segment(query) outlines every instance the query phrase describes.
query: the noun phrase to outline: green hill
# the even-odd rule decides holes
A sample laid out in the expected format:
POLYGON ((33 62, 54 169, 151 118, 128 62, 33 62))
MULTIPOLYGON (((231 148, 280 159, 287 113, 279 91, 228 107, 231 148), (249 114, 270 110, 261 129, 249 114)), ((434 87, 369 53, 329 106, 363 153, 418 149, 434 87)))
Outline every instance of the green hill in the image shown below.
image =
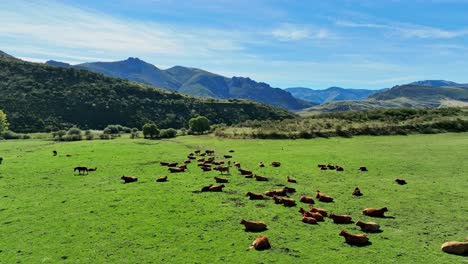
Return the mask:
POLYGON ((7 113, 11 129, 18 132, 27 132, 57 129, 77 125, 81 128, 101 129, 110 124, 119 124, 131 127, 140 127, 146 122, 152 121, 158 123, 163 128, 171 127, 176 128, 186 127, 189 119, 198 115, 203 115, 207 117, 214 123, 222 123, 231 124, 251 119, 281 119, 294 117, 294 114, 282 109, 272 107, 268 105, 244 100, 221 100, 196 98, 121 79, 112 78, 85 70, 52 66, 41 64, 26 62, 6 56, 0 56, 0 108, 7 113))

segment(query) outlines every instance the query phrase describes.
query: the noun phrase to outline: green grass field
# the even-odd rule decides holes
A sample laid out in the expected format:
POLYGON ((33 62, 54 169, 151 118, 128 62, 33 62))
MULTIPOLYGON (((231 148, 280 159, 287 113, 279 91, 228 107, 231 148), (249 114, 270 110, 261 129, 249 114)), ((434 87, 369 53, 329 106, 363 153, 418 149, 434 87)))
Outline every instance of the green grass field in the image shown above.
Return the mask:
POLYGON ((468 236, 468 133, 452 134, 341 138, 302 140, 241 140, 219 139, 209 136, 186 136, 168 140, 118 139, 110 141, 99 140, 64 143, 41 140, 0 141, 0 154, 4 159, 0 167, 0 263, 302 263, 468 263, 468 258, 443 253, 439 248, 443 242, 453 240, 461 241, 468 236), (281 188, 274 184, 285 184, 288 175, 298 180, 298 184, 288 184, 299 191, 290 197, 298 199, 301 194, 313 195, 317 189, 334 197, 336 201, 330 205, 316 201, 316 206, 338 214, 351 214, 354 220, 377 221, 384 232, 369 235, 372 245, 365 247, 350 247, 338 234, 343 228, 353 233, 362 233, 356 225, 335 225, 328 219, 318 225, 308 225, 300 222, 299 207, 308 205, 298 203, 297 207, 289 208, 274 204, 273 200, 251 201, 245 196, 246 191, 259 192, 281 188), (167 174, 167 167, 159 166, 159 161, 184 161, 188 153, 198 149, 215 149, 218 155, 227 154, 229 149, 234 149, 233 160, 241 162, 242 167, 271 178, 270 182, 258 182, 243 177, 233 169, 223 193, 192 193, 213 181, 216 171, 204 173, 192 162, 187 173, 167 174), (242 218, 267 222, 269 230, 261 233, 269 238, 273 249, 262 252, 245 250, 259 234, 246 232, 239 223, 242 218), (375 219, 363 216, 361 212, 365 207, 388 207, 391 218, 375 219), (321 171, 316 167, 318 163, 342 165, 346 172, 321 171), (74 175, 74 166, 98 167, 97 171, 85 176, 74 175), (281 161, 282 167, 257 168, 257 162, 281 161), (138 176, 137 183, 122 184, 121 175, 138 176), (351 193, 357 185, 365 195, 359 198, 352 197, 351 193), (409 183, 403 187, 394 183, 394 178, 404 178, 409 183), (168 174, 168 182, 156 184, 155 179, 168 174), (356 169, 361 165, 367 166, 370 172, 360 172, 356 169), (53 158, 51 150, 57 150, 59 155, 53 158))

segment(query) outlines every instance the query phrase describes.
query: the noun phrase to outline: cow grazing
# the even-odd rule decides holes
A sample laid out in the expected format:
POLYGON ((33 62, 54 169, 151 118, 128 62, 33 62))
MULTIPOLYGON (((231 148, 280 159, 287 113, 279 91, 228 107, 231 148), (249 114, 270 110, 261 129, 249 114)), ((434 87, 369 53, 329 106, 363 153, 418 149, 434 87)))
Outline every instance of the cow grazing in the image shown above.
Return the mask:
POLYGON ((251 245, 251 246, 248 247, 248 251, 249 250, 253 248, 257 250, 264 250, 272 248, 269 242, 267 237, 262 235, 259 236, 259 237, 255 239, 251 245))
POLYGON ((388 211, 387 207, 382 207, 384 208, 367 208, 362 211, 363 214, 368 216, 375 217, 384 217, 384 213, 388 211))
POLYGON ((271 161, 271 166, 274 167, 280 167, 281 165, 281 163, 276 161, 272 162, 271 161))
POLYGON ((222 192, 224 187, 226 186, 224 184, 220 184, 222 185, 214 186, 209 187, 209 191, 212 192, 222 192))
POLYGON ((315 207, 311 204, 309 204, 310 213, 311 212, 317 212, 321 214, 321 215, 325 217, 329 215, 328 214, 326 210, 322 208, 317 208, 315 207))
POLYGON ((229 181, 229 180, 224 178, 220 178, 216 176, 214 178, 217 184, 218 183, 228 183, 229 181))
POLYGON ((358 187, 356 187, 353 192, 352 195, 357 196, 362 196, 363 195, 358 187))
POLYGON ((263 162, 259 162, 259 167, 265 167, 264 163, 263 162))
POLYGON ((255 180, 258 181, 268 181, 269 179, 267 177, 258 175, 254 175, 255 180))
POLYGON ((75 167, 74 170, 74 171, 78 171, 79 174, 84 174, 86 173, 87 175, 88 171, 88 168, 83 166, 77 166, 79 167, 75 167))
POLYGON ((201 192, 206 192, 211 191, 209 189, 214 185, 212 184, 207 185, 209 186, 205 186, 201 188, 201 192))
POLYGON ((89 172, 93 172, 97 170, 97 167, 93 168, 87 168, 88 173, 89 172))
POLYGON ((225 173, 229 174, 229 166, 216 166, 216 167, 212 169, 219 171, 221 175, 222 174, 224 173, 222 172, 227 172, 225 173))
POLYGON ((360 246, 369 244, 369 241, 368 237, 364 234, 359 234, 353 235, 346 231, 347 230, 342 230, 339 235, 344 237, 345 238, 345 242, 351 245, 355 245, 360 246))
POLYGON ((361 168, 360 166, 358 170, 363 171, 368 171, 368 170, 365 166, 361 166, 361 168))
POLYGON ((350 215, 340 215, 330 214, 330 216, 328 217, 332 218, 334 223, 337 224, 349 224, 353 223, 352 218, 350 215))
POLYGON ((451 242, 446 242, 441 245, 441 247, 442 251, 443 251, 450 254, 463 255, 468 255, 468 242, 464 242, 450 241, 451 242))
POLYGON ((228 159, 232 158, 232 155, 223 155, 224 158, 228 159))
POLYGON ((255 232, 259 232, 267 230, 267 226, 264 222, 256 221, 247 221, 243 219, 242 219, 240 223, 244 225, 246 231, 255 232))
POLYGON ((182 164, 184 165, 180 165, 178 168, 186 170, 187 168, 187 164, 182 164))
POLYGON ((316 193, 316 197, 319 201, 324 202, 333 202, 334 198, 333 198, 330 196, 323 194, 322 195, 318 189, 316 193))
POLYGON ((53 150, 53 156, 57 156, 58 152, 55 150, 53 150))
POLYGON ((264 199, 264 196, 262 194, 258 194, 250 192, 246 193, 246 196, 249 196, 249 199, 252 200, 260 200, 264 199))
POLYGON ((138 181, 138 178, 137 177, 127 176, 122 176, 121 179, 124 180, 124 184, 138 181))
POLYGON ((179 164, 176 162, 171 162, 173 163, 168 163, 167 166, 170 167, 175 167, 179 164))
POLYGON ((395 182, 401 185, 404 185, 408 183, 403 179, 395 179, 395 182))
POLYGON ((3 161, 3 157, 0 157, 0 163, 1 165, 3 161))
POLYGON ((176 173, 185 172, 185 168, 181 167, 183 168, 175 168, 169 167, 168 169, 170 173, 176 173))
POLYGON ((253 172, 248 170, 240 169, 239 168, 239 173, 240 171, 241 175, 249 175, 253 174, 253 172))
POLYGON ((357 220, 356 225, 360 227, 362 231, 371 233, 374 232, 378 232, 380 231, 380 227, 377 223, 373 222, 366 222, 358 221, 357 220))
POLYGON ((200 156, 205 157, 206 155, 206 153, 203 153, 199 154, 200 156))
POLYGON ((313 204, 315 203, 312 197, 308 197, 303 195, 300 198, 300 202, 304 203, 313 204))
POLYGON ((296 192, 296 189, 292 187, 285 186, 283 189, 287 192, 289 193, 293 193, 296 192))
POLYGON ((303 223, 312 224, 318 224, 317 221, 318 220, 312 217, 304 216, 303 216, 301 220, 303 223))
POLYGON ((287 181, 291 183, 297 183, 297 180, 289 177, 288 175, 287 177, 287 181))
POLYGON ((157 180, 156 178, 156 182, 166 182, 167 180, 167 176, 163 176, 165 177, 159 177, 157 180))

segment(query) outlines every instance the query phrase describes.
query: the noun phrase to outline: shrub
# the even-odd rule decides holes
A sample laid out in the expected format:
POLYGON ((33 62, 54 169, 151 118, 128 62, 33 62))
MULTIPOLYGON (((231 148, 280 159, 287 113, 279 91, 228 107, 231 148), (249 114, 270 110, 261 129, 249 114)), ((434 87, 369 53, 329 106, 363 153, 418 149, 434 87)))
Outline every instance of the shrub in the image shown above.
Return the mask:
POLYGON ((159 133, 159 130, 156 124, 152 123, 146 123, 143 127, 143 134, 145 138, 150 137, 150 138, 154 138, 158 137, 159 133))
POLYGON ((6 131, 1 134, 3 138, 7 140, 16 139, 21 139, 21 135, 16 133, 12 131, 6 131))
POLYGON ((199 116, 195 118, 191 118, 189 121, 189 127, 191 132, 197 134, 202 134, 205 132, 210 130, 210 123, 209 119, 203 116, 199 116))

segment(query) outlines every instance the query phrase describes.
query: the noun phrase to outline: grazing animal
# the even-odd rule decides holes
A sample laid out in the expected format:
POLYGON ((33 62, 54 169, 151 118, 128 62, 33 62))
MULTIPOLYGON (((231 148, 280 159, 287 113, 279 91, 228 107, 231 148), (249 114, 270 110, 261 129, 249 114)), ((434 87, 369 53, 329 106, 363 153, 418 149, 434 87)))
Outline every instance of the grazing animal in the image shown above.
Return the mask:
POLYGON ((297 183, 297 180, 289 177, 288 175, 287 177, 287 181, 291 183, 297 183))
POLYGON ((339 235, 344 237, 345 238, 345 242, 351 245, 364 245, 369 244, 369 240, 367 236, 364 234, 359 234, 353 235, 346 231, 347 230, 342 230, 339 235))
POLYGON ((446 242, 441 245, 441 247, 442 251, 443 251, 450 254, 463 255, 467 255, 468 253, 468 242, 464 242, 450 241, 451 242, 446 242))
POLYGON ((86 171, 86 175, 88 173, 88 169, 87 167, 79 166, 80 167, 76 167, 75 166, 74 171, 78 171, 79 174, 84 174, 86 171))
POLYGON ((241 167, 241 164, 238 162, 234 162, 234 165, 239 171, 241 167))
POLYGON ((232 155, 223 155, 223 157, 227 159, 232 158, 232 155))
POLYGON ((282 200, 282 204, 287 207, 297 206, 296 205, 296 203, 294 199, 288 198, 281 198, 282 200))
POLYGON ((224 173, 222 172, 227 172, 228 175, 229 173, 229 166, 216 166, 216 167, 212 169, 219 171, 221 175, 222 174, 224 173))
POLYGON ((364 166, 362 166, 358 168, 360 169, 358 170, 363 171, 368 171, 368 169, 364 166))
POLYGON ((303 222, 309 224, 318 224, 317 221, 318 220, 312 217, 304 216, 303 216, 301 220, 303 222))
POLYGON ((263 162, 259 162, 259 167, 265 167, 264 163, 263 162))
POLYGON ((138 178, 137 177, 127 176, 122 176, 121 179, 124 180, 124 184, 138 181, 138 178))
POLYGON ((170 167, 175 167, 179 164, 176 162, 172 162, 174 163, 168 163, 167 166, 170 167))
POLYGON ((401 185, 404 185, 408 183, 403 179, 396 179, 395 182, 401 185))
POLYGON ((228 179, 220 178, 216 176, 214 178, 217 184, 218 183, 228 183, 229 181, 228 179))
POLYGON ((256 181, 269 181, 269 179, 268 178, 264 176, 254 175, 256 181))
POLYGON ((317 212, 321 214, 321 215, 325 217, 329 215, 328 214, 326 210, 322 208, 317 208, 315 207, 311 204, 309 204, 310 213, 311 212, 317 212))
POLYGON ((160 162, 161 167, 162 166, 166 166, 169 165, 169 162, 160 162))
POLYGON ((308 197, 303 195, 300 198, 300 202, 311 204, 314 204, 315 203, 312 197, 308 197))
POLYGON ((205 155, 206 157, 206 153, 201 153, 200 156, 204 157, 205 155))
POLYGON ((388 211, 387 207, 382 207, 384 208, 367 208, 362 211, 363 214, 368 216, 375 217, 384 217, 384 213, 388 211))
POLYGON ((374 232, 378 232, 380 228, 380 227, 377 223, 373 222, 366 222, 358 221, 357 220, 356 225, 360 227, 362 231, 371 233, 374 232))
POLYGON ((204 172, 210 171, 213 169, 209 166, 204 166, 200 167, 204 172))
POLYGON ((183 168, 175 168, 169 167, 168 169, 170 173, 174 173, 185 172, 185 168, 181 167, 183 168))
POLYGON ((199 150, 195 150, 194 153, 196 154, 200 154, 201 151, 199 150))
POLYGON ((275 195, 280 196, 287 196, 287 192, 283 189, 281 189, 277 190, 269 191, 265 192, 266 197, 267 196, 270 196, 271 197, 275 195))
POLYGON ((249 196, 249 199, 252 200, 260 200, 264 199, 264 196, 262 194, 258 194, 250 192, 246 193, 246 196, 249 196))
POLYGON ((296 192, 296 189, 292 187, 291 187, 286 186, 282 189, 289 193, 293 193, 296 192))
POLYGON ((97 167, 93 168, 87 168, 88 173, 89 172, 92 172, 97 170, 97 167))
POLYGON ((283 202, 282 198, 276 195, 273 195, 272 197, 276 204, 282 204, 283 202))
POLYGON ((353 192, 352 195, 357 196, 362 196, 363 195, 358 187, 356 187, 353 192))
POLYGON ((207 192, 211 190, 209 190, 213 185, 214 184, 210 184, 207 186, 202 187, 201 192, 207 192))
POLYGON ((56 150, 53 150, 53 156, 57 156, 57 154, 58 154, 56 150))
POLYGON ((215 151, 213 150, 206 150, 205 153, 210 156, 213 155, 214 155, 215 151))
POLYGON ((334 223, 337 224, 348 224, 353 223, 352 218, 350 215, 340 215, 330 214, 330 216, 328 217, 332 218, 334 223))
POLYGON ((159 177, 157 180, 156 178, 156 182, 166 182, 167 180, 167 176, 163 176, 165 177, 159 177))
POLYGON ((340 166, 336 166, 336 171, 340 171, 340 172, 344 171, 344 168, 340 166))
POLYGON ((212 192, 222 192, 224 187, 226 186, 224 184, 220 184, 222 185, 214 186, 209 187, 209 191, 212 192))
POLYGON ((311 212, 307 211, 303 208, 301 207, 299 210, 299 211, 303 216, 308 217, 312 217, 316 219, 318 221, 324 221, 324 220, 323 216, 319 213, 317 212, 311 212))
POLYGON ((239 169, 239 171, 241 174, 242 175, 250 175, 254 173, 251 171, 246 170, 242 169, 239 169))
POLYGON ((323 194, 322 195, 318 189, 316 193, 316 197, 319 201, 324 202, 333 202, 334 198, 333 198, 330 196, 323 194))
POLYGON ((180 165, 178 168, 186 170, 187 168, 187 164, 183 164, 185 165, 180 165))
POLYGON ((275 161, 271 163, 271 166, 274 167, 280 167, 281 165, 281 163, 276 161, 275 161))
POLYGON ((256 221, 247 221, 243 219, 242 219, 240 223, 241 225, 242 223, 245 227, 245 230, 248 231, 255 232, 259 232, 267 230, 267 226, 264 222, 256 221))
POLYGON ((320 168, 322 170, 327 170, 329 169, 325 166, 320 168))
POLYGON ((264 250, 272 248, 269 242, 267 237, 262 235, 261 235, 255 239, 251 245, 251 246, 248 247, 248 251, 249 250, 253 248, 257 250, 264 250))
POLYGON ((234 153, 236 151, 232 150, 229 150, 230 153, 234 153))

